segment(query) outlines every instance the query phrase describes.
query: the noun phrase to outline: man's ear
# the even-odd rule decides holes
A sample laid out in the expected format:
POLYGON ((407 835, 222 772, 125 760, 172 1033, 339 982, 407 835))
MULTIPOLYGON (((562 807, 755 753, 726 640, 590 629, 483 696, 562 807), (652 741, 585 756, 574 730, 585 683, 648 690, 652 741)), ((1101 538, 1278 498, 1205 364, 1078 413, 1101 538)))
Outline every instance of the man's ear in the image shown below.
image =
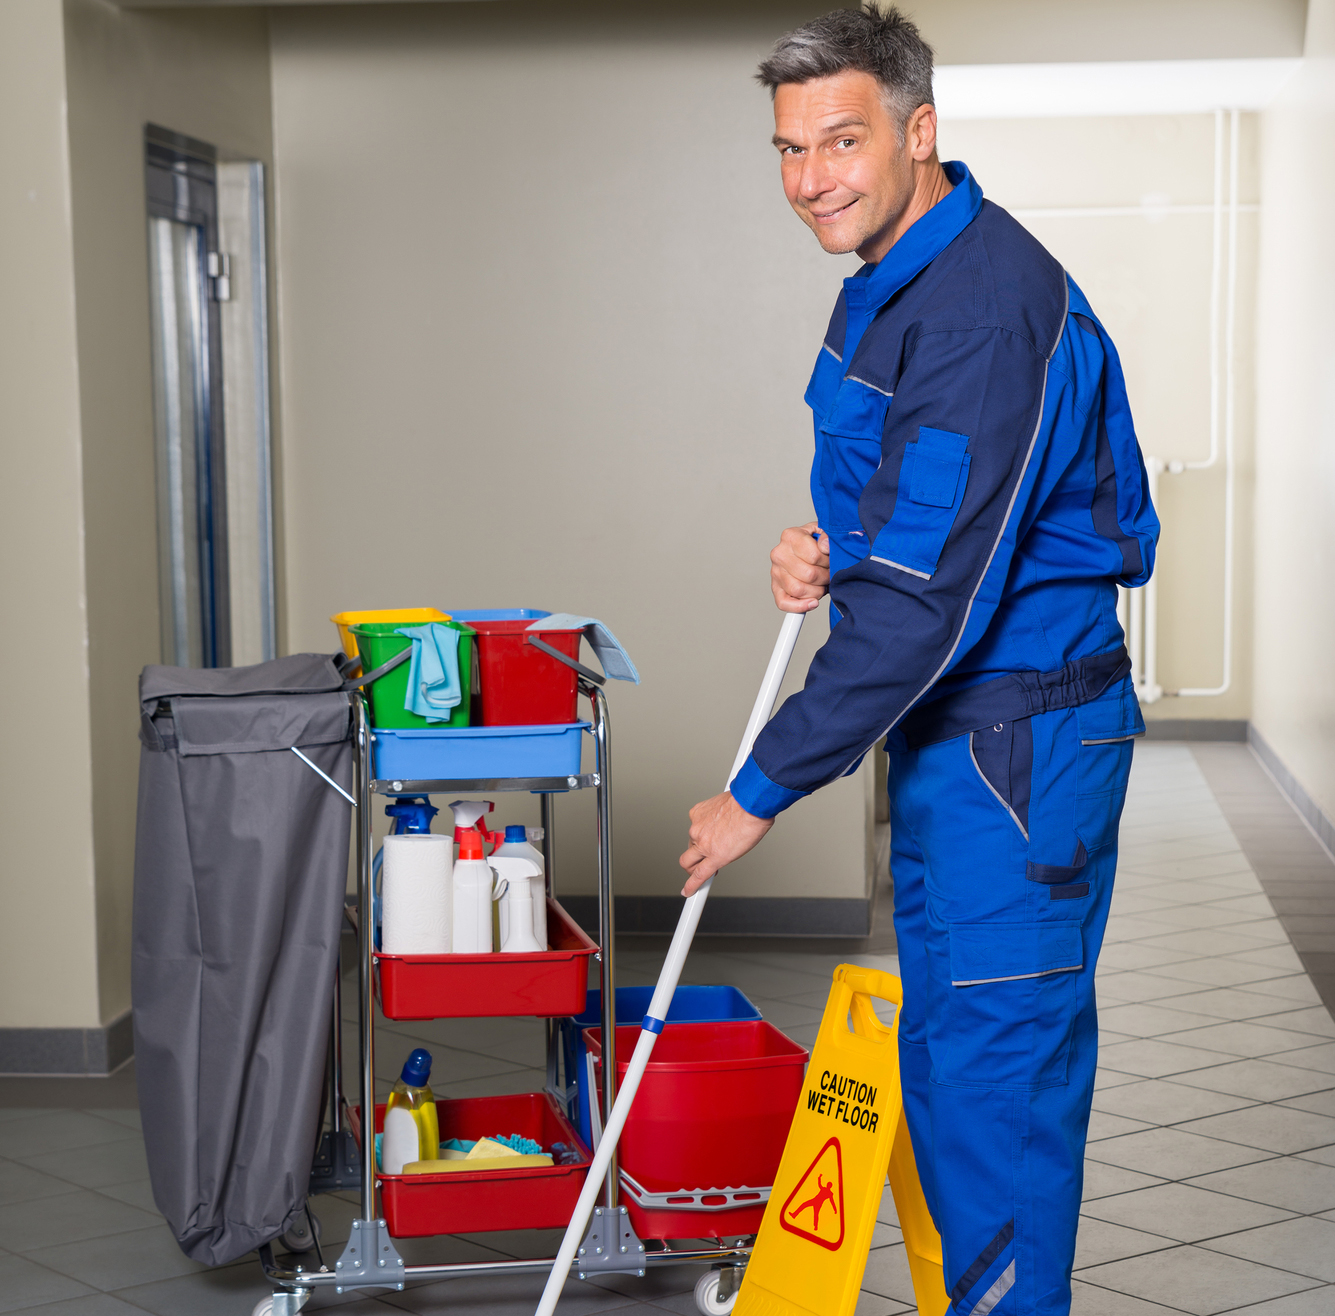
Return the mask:
POLYGON ((931 159, 936 149, 937 119, 935 108, 928 103, 918 107, 909 118, 905 131, 905 141, 912 159, 919 163, 923 163, 931 159))

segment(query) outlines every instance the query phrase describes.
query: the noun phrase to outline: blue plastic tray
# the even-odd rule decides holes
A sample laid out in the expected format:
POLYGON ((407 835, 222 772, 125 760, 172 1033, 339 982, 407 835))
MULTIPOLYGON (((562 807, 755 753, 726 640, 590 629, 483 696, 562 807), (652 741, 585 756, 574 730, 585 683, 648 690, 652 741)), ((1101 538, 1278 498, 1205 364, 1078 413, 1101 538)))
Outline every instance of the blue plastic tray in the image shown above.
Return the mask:
POLYGON ((590 729, 590 722, 567 724, 400 730, 376 729, 372 732, 373 776, 380 780, 471 780, 500 778, 566 777, 580 774, 582 733, 590 729))
MULTIPOLYGON (((586 1067, 583 1028, 601 1026, 601 990, 589 989, 584 1014, 562 1020, 561 1027, 568 1113, 587 1145, 592 1145, 589 1094, 585 1083, 586 1067)), ((678 985, 673 997, 665 1023, 744 1021, 761 1020, 762 1014, 739 989, 730 986, 678 985)), ((616 989, 616 1021, 618 1025, 640 1023, 648 1009, 654 990, 653 986, 629 986, 616 989)))
POLYGON ((521 608, 519 609, 483 609, 451 611, 450 615, 452 619, 464 622, 477 621, 536 620, 552 615, 548 610, 521 608))

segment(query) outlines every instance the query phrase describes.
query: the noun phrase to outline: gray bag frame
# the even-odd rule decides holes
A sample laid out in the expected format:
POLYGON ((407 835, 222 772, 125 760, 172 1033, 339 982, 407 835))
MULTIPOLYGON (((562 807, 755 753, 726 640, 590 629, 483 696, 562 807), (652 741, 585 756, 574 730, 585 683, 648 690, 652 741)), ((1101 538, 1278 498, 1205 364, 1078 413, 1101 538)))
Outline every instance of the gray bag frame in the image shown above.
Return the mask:
POLYGON ((205 1264, 224 1265, 282 1235, 303 1211, 323 1112, 321 1102, 348 867, 351 804, 292 750, 294 746, 342 789, 352 792, 352 718, 339 655, 299 654, 249 667, 221 669, 145 667, 140 679, 141 743, 133 921, 132 992, 137 1083, 153 1196, 186 1256, 205 1264))

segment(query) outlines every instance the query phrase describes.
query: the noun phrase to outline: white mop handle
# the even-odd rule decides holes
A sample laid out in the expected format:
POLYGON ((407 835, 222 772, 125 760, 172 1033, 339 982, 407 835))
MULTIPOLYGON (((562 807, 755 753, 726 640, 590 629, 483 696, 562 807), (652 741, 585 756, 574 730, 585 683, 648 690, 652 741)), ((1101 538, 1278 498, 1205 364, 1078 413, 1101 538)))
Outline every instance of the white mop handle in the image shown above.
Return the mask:
MULTIPOLYGON (((755 739, 770 717, 800 632, 805 614, 789 613, 785 617, 745 729, 739 749, 724 785, 725 791, 749 756, 755 739)), ((652 1019, 665 1019, 712 884, 712 877, 693 895, 686 900, 647 1013, 652 1019)))
POLYGON ((801 630, 805 613, 787 613, 783 622, 745 730, 740 747, 725 784, 725 790, 748 758, 756 738, 770 717, 801 630))
MULTIPOLYGON (((536 1316, 552 1316, 606 1176, 620 1136, 657 1039, 658 1032, 642 1029, 570 1222, 548 1277, 536 1316)), ((771 714, 802 625, 804 613, 786 614, 725 789, 750 754, 753 742, 771 714)), ((665 1019, 712 884, 712 878, 686 900, 648 1010, 648 1017, 657 1020, 665 1019)), ((597 1101, 597 1094, 590 1092, 590 1102, 597 1101)))

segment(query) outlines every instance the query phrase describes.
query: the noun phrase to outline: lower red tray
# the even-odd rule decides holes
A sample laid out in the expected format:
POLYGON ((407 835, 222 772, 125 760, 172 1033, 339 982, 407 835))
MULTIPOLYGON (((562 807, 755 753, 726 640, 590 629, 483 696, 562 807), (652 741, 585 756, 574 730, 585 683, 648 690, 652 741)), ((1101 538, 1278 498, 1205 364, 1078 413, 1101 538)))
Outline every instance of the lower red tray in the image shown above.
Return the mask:
POLYGON ((598 948, 555 899, 548 897, 548 950, 544 952, 442 955, 377 955, 378 992, 384 1017, 396 1020, 512 1016, 560 1017, 580 1014, 585 1010, 589 961, 598 948))
MULTIPOLYGON (((548 1092, 455 1100, 441 1100, 436 1103, 441 1138, 477 1139, 485 1136, 521 1134, 550 1149, 557 1140, 579 1151, 581 1159, 575 1165, 526 1166, 513 1169, 424 1175, 378 1175, 382 1208, 391 1236, 403 1238, 520 1229, 564 1228, 571 1220, 592 1156, 548 1092)), ((360 1111, 355 1106, 350 1112, 354 1135, 360 1137, 360 1111)), ((383 1124, 384 1104, 376 1104, 377 1132, 383 1124)))
POLYGON ((683 1210, 661 1210, 641 1207, 622 1185, 621 1203, 627 1207, 631 1225, 641 1239, 674 1240, 684 1238, 708 1238, 744 1236, 758 1234, 766 1207, 763 1201, 751 1206, 738 1206, 715 1212, 683 1210))

